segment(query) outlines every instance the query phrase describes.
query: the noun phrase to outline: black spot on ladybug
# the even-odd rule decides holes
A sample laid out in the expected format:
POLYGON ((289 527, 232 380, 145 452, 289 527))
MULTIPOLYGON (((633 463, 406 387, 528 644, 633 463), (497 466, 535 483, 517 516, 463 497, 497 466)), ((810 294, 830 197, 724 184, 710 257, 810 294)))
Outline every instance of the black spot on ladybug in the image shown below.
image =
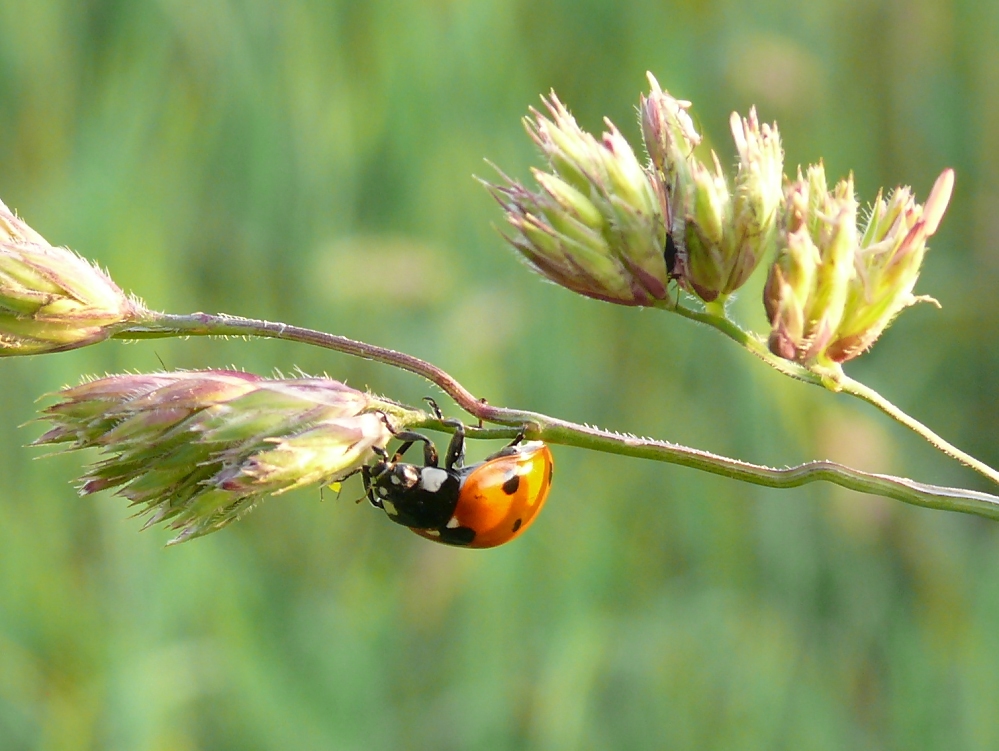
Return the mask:
POLYGON ((553 463, 549 464, 548 483, 548 485, 551 485, 553 480, 553 463))
POLYGON ((513 532, 517 532, 520 528, 522 525, 522 519, 518 518, 514 523, 513 528, 513 532))
POLYGON ((448 528, 439 529, 441 540, 451 545, 462 546, 471 544, 474 540, 476 534, 473 529, 466 527, 462 527, 448 528))
POLYGON ((520 475, 515 475, 503 483, 502 488, 503 492, 509 495, 513 495, 518 489, 520 482, 520 475))

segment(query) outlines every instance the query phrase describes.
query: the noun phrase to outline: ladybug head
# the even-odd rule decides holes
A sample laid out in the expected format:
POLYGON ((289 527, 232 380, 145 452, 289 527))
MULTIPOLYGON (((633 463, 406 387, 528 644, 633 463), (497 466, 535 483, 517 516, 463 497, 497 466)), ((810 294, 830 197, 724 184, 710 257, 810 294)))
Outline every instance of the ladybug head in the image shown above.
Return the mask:
POLYGON ((436 528, 445 524, 450 518, 456 505, 460 486, 459 473, 434 467, 423 467, 390 459, 387 454, 379 454, 379 459, 374 464, 363 468, 362 472, 367 498, 372 505, 385 511, 391 520, 408 527, 421 529, 436 528))
POLYGON ((418 468, 411 464, 391 460, 385 451, 376 451, 379 457, 375 463, 363 468, 364 482, 367 496, 372 505, 384 509, 383 500, 410 490, 418 485, 420 481, 420 474, 418 468))

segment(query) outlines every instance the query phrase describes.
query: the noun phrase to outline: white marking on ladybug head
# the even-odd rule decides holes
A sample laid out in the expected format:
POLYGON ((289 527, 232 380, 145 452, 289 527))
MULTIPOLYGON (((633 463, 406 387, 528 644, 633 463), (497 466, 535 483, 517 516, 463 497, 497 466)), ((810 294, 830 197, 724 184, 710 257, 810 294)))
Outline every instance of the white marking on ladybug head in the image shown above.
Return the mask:
POLYGON ((387 499, 383 501, 383 507, 386 513, 390 516, 398 516, 398 512, 393 503, 387 499))
POLYGON ((434 493, 438 491, 448 477, 448 473, 443 469, 431 467, 426 467, 422 469, 420 484, 422 489, 426 490, 427 492, 434 493))
POLYGON ((419 481, 419 472, 415 466, 407 464, 402 466, 402 474, 403 484, 406 488, 410 488, 416 485, 419 481))
POLYGON ((447 528, 454 529, 460 526, 460 523, 457 517, 452 517, 447 523, 447 528))
POLYGON ((440 536, 440 531, 436 529, 427 529, 422 531, 431 536, 438 537, 440 536))
POLYGON ((401 482, 400 476, 392 474, 390 478, 390 482, 395 485, 399 485, 401 482))

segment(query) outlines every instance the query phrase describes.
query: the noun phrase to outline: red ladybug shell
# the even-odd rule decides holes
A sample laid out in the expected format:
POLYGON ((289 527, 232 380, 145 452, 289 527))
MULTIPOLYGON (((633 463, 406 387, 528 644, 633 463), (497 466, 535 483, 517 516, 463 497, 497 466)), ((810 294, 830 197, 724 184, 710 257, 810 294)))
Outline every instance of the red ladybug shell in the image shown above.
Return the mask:
MULTIPOLYGON (((475 531, 475 536, 466 548, 489 548, 503 544, 520 535, 532 522, 544 504, 551 486, 553 471, 553 460, 550 450, 543 442, 533 441, 510 447, 509 454, 496 456, 470 468, 462 483, 456 508, 448 527, 465 527, 475 531)), ((413 529, 414 532, 428 539, 440 541, 437 530, 413 529)))

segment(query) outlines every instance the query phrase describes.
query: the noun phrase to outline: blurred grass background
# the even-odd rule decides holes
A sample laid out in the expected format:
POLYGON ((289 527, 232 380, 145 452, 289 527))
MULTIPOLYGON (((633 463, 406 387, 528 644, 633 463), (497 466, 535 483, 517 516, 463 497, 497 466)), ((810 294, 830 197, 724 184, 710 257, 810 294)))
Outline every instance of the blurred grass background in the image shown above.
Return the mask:
MULTIPOLYGON (((993 293, 999 280, 999 5, 978 0, 770 2, 614 0, 37 0, 0 3, 0 197, 53 243, 67 245, 107 266, 118 283, 158 309, 223 311, 312 326, 432 359, 489 401, 672 440, 776 466, 823 456, 931 482, 990 488, 869 408, 781 378, 715 334, 674 317, 579 299, 527 273, 497 236, 500 212, 470 175, 491 175, 483 156, 523 179, 538 159, 518 120, 551 86, 591 131, 608 115, 637 146, 635 107, 649 69, 671 93, 693 100, 696 121, 730 163, 727 114, 753 105, 783 128, 788 168, 824 157, 831 179, 853 170, 864 202, 882 185, 911 184, 922 199, 943 166, 957 168, 957 194, 916 289, 943 302, 908 311, 850 371, 972 454, 999 466, 999 309, 993 293)), ((0 364, 0 749, 978 749, 999 747, 999 525, 817 486, 779 493, 638 460, 556 448, 556 481, 545 515, 514 545, 484 553, 434 547, 353 501, 361 489, 349 483, 339 500, 312 490, 276 499, 223 533, 167 550, 165 530, 143 532, 118 498, 77 499, 71 485, 85 456, 35 459, 34 399, 87 373, 237 365, 262 375, 299 366, 412 403, 435 391, 415 377, 344 356, 273 342, 191 340, 120 344, 0 364)), ((759 279, 737 301, 737 316, 760 328, 759 279)))

